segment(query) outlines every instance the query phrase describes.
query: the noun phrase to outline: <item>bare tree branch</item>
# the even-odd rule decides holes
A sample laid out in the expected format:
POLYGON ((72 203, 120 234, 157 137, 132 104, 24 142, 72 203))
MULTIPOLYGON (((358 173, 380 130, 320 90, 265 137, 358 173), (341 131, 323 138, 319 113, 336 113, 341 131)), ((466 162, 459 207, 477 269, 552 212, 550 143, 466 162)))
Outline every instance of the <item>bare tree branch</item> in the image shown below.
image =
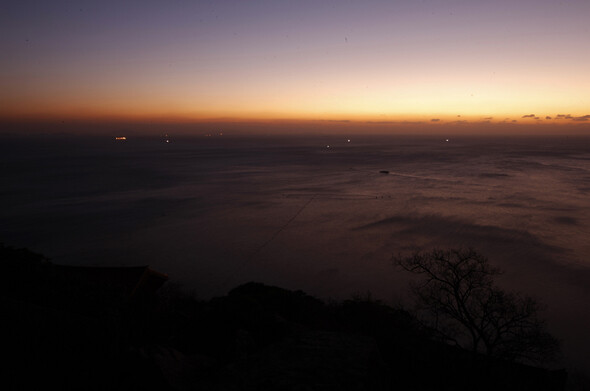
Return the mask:
POLYGON ((406 271, 422 276, 420 283, 412 285, 412 291, 416 299, 417 307, 422 311, 430 314, 430 326, 441 339, 481 353, 512 360, 526 361, 537 363, 554 359, 559 351, 558 341, 545 331, 544 324, 538 317, 538 312, 544 308, 534 299, 518 294, 505 292, 494 285, 494 278, 502 274, 501 270, 489 264, 488 259, 472 249, 459 249, 445 250, 435 249, 429 252, 417 252, 408 257, 398 256, 394 258, 396 264, 406 271))

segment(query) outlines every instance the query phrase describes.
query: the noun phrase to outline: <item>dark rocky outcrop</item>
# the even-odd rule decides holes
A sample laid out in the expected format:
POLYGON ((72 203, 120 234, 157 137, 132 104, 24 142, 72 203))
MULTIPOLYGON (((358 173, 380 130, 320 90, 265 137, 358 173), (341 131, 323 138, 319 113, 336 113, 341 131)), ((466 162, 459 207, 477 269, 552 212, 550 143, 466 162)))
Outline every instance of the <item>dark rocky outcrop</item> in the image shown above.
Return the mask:
POLYGON ((0 261, 9 278, 2 287, 0 300, 7 319, 3 335, 8 342, 3 352, 9 359, 2 389, 29 389, 55 387, 62 389, 130 390, 134 389, 183 390, 562 390, 565 379, 564 373, 491 359, 433 341, 409 313, 369 298, 327 304, 300 291, 291 291, 258 283, 248 283, 231 290, 226 296, 202 302, 181 291, 168 288, 154 294, 164 276, 146 273, 146 268, 92 271, 54 265, 41 255, 0 246, 0 261), (153 278, 154 284, 140 285, 143 278, 153 278))

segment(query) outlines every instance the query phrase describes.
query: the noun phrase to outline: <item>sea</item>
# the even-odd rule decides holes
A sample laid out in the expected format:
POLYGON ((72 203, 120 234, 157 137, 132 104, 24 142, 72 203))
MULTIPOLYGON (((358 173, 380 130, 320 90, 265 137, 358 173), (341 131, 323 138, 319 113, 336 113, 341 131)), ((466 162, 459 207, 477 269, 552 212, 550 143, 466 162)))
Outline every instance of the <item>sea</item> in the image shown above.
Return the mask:
POLYGON ((564 365, 590 370, 590 136, 454 136, 284 135, 241 136, 224 134, 131 137, 117 141, 114 137, 45 134, 33 136, 0 136, 0 243, 41 253, 57 264, 109 266, 146 265, 169 276, 169 284, 177 284, 203 299, 226 294, 233 287, 252 280, 304 292, 330 301, 366 295, 406 308, 412 308, 408 287, 412 277, 395 265, 392 258, 430 249, 472 248, 486 256, 492 264, 504 270, 497 283, 505 289, 535 297, 547 306, 542 314, 550 331, 563 341, 564 365))

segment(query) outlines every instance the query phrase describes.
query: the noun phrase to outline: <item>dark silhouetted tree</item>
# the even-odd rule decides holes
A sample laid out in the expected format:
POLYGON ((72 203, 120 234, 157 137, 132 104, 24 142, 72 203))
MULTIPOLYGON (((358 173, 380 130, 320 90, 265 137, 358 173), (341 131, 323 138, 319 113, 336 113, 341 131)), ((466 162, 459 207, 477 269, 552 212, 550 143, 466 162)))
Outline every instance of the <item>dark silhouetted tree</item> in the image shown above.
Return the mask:
POLYGON ((545 330, 544 323, 537 315, 544 308, 537 300, 518 293, 506 292, 495 285, 494 278, 501 274, 501 270, 490 265, 487 258, 471 249, 433 250, 429 252, 418 252, 408 257, 397 256, 395 262, 407 271, 421 276, 418 282, 411 285, 418 309, 427 313, 427 324, 441 339, 479 353, 514 361, 538 363, 553 360, 559 351, 558 341, 545 330))

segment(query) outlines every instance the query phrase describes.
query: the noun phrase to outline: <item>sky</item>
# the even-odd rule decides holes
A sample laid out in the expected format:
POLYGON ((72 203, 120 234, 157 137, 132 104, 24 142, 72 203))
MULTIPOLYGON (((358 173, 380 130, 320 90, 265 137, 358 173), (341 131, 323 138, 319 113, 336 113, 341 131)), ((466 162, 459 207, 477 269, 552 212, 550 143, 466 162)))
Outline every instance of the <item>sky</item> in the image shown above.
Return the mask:
POLYGON ((93 1, 19 1, 4 3, 0 17, 0 119, 12 121, 50 120, 207 122, 212 121, 352 121, 370 123, 425 123, 433 125, 456 123, 590 124, 590 22, 590 0, 404 1, 257 1, 111 0, 93 1))

